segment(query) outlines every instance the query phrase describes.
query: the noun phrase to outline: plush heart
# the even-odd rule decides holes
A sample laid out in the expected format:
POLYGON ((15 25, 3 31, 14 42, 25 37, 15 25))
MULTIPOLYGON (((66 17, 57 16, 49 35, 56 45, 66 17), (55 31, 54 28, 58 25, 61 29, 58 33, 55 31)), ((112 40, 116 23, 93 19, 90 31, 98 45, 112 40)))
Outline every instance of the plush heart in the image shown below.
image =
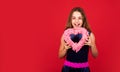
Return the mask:
POLYGON ((84 28, 80 27, 82 28, 73 29, 75 28, 70 28, 64 31, 63 36, 63 37, 67 44, 68 44, 73 48, 71 49, 77 52, 81 49, 88 37, 88 31, 84 28), (81 36, 81 37, 80 38, 80 36, 81 36))

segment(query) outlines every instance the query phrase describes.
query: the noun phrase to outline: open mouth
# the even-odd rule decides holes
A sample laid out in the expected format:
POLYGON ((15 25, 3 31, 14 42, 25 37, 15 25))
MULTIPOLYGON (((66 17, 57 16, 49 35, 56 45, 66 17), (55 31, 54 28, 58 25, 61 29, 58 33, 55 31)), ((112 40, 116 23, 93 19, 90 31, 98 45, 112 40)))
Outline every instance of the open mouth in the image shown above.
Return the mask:
POLYGON ((73 24, 77 27, 80 27, 80 24, 73 24))

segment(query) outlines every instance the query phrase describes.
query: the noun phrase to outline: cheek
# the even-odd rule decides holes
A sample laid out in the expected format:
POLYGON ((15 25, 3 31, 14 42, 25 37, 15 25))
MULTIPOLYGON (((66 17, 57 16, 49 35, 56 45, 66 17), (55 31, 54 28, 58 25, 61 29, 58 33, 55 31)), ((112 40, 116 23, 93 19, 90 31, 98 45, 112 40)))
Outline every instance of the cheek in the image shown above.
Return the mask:
POLYGON ((72 24, 76 21, 74 20, 70 21, 72 22, 72 24))
POLYGON ((83 20, 79 20, 80 23, 83 23, 83 20))
POLYGON ((80 22, 80 23, 82 27, 83 21, 83 20, 78 21, 80 22))
POLYGON ((70 21, 75 22, 75 20, 73 19, 70 21))

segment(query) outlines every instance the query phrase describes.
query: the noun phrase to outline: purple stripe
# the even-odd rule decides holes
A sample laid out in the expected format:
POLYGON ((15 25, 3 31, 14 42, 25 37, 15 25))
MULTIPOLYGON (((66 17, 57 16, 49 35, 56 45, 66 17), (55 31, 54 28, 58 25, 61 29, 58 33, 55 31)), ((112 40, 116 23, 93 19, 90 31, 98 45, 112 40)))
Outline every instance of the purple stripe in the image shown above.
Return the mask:
POLYGON ((75 68, 84 68, 89 66, 88 62, 81 63, 77 63, 71 62, 66 60, 64 64, 64 65, 75 68))

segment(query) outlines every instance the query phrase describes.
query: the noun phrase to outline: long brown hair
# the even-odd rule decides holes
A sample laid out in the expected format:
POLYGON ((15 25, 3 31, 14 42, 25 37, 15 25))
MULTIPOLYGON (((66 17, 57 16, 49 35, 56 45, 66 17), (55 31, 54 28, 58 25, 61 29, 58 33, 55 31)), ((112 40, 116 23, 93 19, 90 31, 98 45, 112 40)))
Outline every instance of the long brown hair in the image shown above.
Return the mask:
POLYGON ((91 29, 86 18, 86 16, 83 9, 79 7, 76 7, 72 9, 68 18, 67 24, 66 25, 65 30, 69 28, 73 28, 71 20, 73 12, 77 11, 81 13, 82 14, 82 18, 83 22, 82 27, 86 28, 87 30, 91 32, 91 29))

